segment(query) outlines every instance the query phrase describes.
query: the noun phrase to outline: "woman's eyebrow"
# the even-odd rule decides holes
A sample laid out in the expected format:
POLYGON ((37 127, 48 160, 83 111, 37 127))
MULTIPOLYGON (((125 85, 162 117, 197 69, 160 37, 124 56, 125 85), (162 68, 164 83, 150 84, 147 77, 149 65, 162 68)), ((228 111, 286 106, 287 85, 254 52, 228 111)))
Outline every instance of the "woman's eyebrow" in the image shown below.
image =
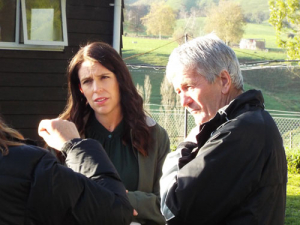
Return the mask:
POLYGON ((104 72, 106 73, 95 74, 95 76, 97 76, 110 75, 114 73, 110 72, 104 72))

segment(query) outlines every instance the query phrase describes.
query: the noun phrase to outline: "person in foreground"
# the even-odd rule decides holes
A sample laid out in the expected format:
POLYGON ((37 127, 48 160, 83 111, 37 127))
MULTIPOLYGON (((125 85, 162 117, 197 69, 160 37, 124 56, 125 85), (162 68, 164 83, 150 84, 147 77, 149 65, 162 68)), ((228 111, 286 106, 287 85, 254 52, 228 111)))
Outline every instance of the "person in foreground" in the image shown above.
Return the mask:
POLYGON ((73 58, 68 69, 68 87, 69 91, 68 102, 65 110, 60 116, 60 118, 74 122, 78 130, 82 137, 91 138, 97 140, 102 144, 110 159, 116 168, 128 192, 129 200, 134 209, 134 222, 138 222, 145 225, 156 224, 161 225, 166 223, 160 211, 160 204, 159 183, 162 173, 162 166, 166 156, 170 149, 169 138, 166 131, 151 118, 147 116, 143 108, 143 99, 138 93, 135 87, 130 74, 126 65, 118 53, 108 44, 101 42, 93 42, 81 48, 73 58))
POLYGON ((42 120, 39 126, 39 135, 43 137, 48 145, 62 152, 66 157, 68 168, 58 163, 55 157, 48 151, 39 147, 27 144, 22 135, 9 127, 0 119, 0 200, 0 224, 13 225, 30 224, 35 225, 56 224, 54 225, 66 224, 70 225, 85 224, 91 225, 95 224, 130 224, 132 217, 132 208, 126 195, 126 191, 114 167, 110 161, 101 145, 95 140, 81 139, 74 124, 68 121, 56 120, 42 120))
POLYGON ((195 224, 223 224, 238 225, 242 224, 277 225, 284 225, 286 195, 287 173, 287 164, 282 139, 275 123, 270 115, 264 108, 264 101, 261 91, 255 90, 243 91, 243 80, 237 59, 233 50, 227 46, 214 33, 190 41, 178 47, 171 53, 167 67, 166 75, 173 85, 176 92, 181 98, 181 103, 192 114, 199 129, 196 137, 189 136, 184 142, 180 143, 176 151, 171 153, 167 157, 163 167, 163 175, 160 182, 161 186, 161 210, 166 219, 168 224, 190 225, 195 224))

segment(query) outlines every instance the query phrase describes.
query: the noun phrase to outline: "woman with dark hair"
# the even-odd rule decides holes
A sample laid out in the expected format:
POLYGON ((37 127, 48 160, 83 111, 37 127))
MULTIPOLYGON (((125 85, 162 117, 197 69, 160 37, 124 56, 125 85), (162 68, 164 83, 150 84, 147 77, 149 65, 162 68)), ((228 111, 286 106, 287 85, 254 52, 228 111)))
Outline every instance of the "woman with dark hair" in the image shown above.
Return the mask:
POLYGON ((41 121, 39 128, 39 135, 43 137, 47 144, 65 155, 67 167, 61 165, 49 151, 33 145, 32 142, 27 142, 19 132, 6 125, 0 118, 0 195, 1 202, 0 207, 0 224, 24 224, 39 225, 54 224, 58 225, 63 224, 73 225, 84 224, 94 225, 99 224, 113 225, 118 224, 128 225, 132 220, 132 208, 127 197, 125 188, 118 175, 116 170, 111 162, 102 146, 96 141, 92 139, 80 139, 78 131, 72 122, 58 119, 41 121), (93 170, 87 169, 92 167, 93 170))
POLYGON ((151 118, 146 115, 143 106, 143 100, 136 90, 129 71, 119 54, 108 44, 100 42, 95 42, 81 48, 71 61, 68 70, 68 101, 65 110, 59 117, 74 122, 82 137, 97 139, 103 146, 117 170, 128 192, 128 197, 134 209, 134 221, 143 224, 165 224, 165 221, 160 211, 159 186, 159 182, 162 172, 162 166, 165 158, 170 148, 169 139, 166 131, 151 118))

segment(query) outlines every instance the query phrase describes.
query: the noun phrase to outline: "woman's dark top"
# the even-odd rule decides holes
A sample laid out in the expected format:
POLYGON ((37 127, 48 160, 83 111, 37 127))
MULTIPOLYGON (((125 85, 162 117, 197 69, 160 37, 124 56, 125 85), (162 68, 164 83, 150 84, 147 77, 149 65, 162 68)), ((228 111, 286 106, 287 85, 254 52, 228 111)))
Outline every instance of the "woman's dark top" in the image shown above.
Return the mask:
POLYGON ((138 184, 138 180, 139 172, 137 154, 131 144, 132 143, 125 145, 122 140, 122 135, 124 131, 124 124, 123 119, 118 125, 113 132, 108 131, 101 123, 100 124, 93 113, 89 119, 86 126, 85 134, 86 138, 91 138, 97 140, 101 143, 108 155, 110 159, 116 168, 120 176, 123 183, 128 191, 133 191, 137 190, 138 184))

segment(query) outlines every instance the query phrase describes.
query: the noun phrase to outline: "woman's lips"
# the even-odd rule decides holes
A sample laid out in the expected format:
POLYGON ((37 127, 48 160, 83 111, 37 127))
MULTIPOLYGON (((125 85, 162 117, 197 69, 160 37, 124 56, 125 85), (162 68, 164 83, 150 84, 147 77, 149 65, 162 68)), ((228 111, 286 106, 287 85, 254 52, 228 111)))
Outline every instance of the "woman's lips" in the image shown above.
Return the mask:
POLYGON ((109 99, 104 97, 102 98, 98 98, 93 101, 97 104, 103 104, 109 99))

